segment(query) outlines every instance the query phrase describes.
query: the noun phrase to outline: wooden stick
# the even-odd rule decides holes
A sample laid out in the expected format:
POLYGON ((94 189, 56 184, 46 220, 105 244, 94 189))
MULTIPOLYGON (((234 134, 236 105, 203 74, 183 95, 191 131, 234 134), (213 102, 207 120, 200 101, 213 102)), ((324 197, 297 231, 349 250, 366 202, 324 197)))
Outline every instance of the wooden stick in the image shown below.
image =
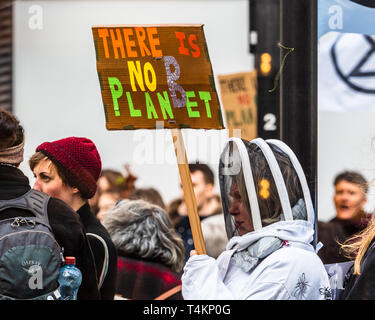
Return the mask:
POLYGON ((197 205, 192 183, 189 167, 188 165, 186 152, 182 134, 180 129, 171 129, 172 138, 173 138, 174 147, 178 165, 186 205, 190 224, 195 248, 197 254, 206 254, 206 250, 204 240, 197 208, 197 205))

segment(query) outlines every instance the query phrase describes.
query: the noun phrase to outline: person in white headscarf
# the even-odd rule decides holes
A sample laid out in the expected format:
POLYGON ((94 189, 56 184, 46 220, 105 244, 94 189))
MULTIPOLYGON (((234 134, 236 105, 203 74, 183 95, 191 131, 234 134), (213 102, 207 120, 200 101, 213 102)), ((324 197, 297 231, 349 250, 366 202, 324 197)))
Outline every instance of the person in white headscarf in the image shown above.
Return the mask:
POLYGON ((204 254, 197 255, 194 250, 184 268, 182 279, 182 292, 184 299, 208 299, 243 300, 247 299, 264 300, 276 299, 299 300, 332 299, 329 280, 323 264, 318 256, 314 238, 314 212, 310 195, 305 176, 299 163, 291 149, 279 140, 264 140, 260 138, 255 139, 250 142, 236 138, 230 138, 221 155, 219 167, 220 188, 227 234, 229 241, 225 251, 216 259, 204 254))

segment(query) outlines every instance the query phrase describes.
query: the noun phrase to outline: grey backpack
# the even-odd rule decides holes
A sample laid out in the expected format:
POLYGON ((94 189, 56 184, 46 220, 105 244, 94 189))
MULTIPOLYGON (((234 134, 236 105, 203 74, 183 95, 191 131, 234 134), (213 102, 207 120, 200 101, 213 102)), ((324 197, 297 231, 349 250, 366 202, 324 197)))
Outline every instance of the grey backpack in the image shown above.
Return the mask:
POLYGON ((48 202, 50 197, 43 193, 32 189, 22 196, 11 200, 0 200, 0 216, 2 211, 9 208, 15 208, 24 209, 32 212, 35 216, 25 217, 19 217, 0 220, 0 300, 30 299, 41 300, 55 300, 60 298, 58 287, 59 270, 63 262, 63 257, 61 249, 54 236, 48 219, 47 208, 48 202))

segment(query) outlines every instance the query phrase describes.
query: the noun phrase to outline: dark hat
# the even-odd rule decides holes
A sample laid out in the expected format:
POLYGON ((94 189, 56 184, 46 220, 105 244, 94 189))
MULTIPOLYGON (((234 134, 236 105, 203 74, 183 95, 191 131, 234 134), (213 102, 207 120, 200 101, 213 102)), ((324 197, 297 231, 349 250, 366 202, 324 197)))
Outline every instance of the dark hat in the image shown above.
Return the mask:
POLYGON ((78 188, 84 198, 89 199, 95 194, 97 187, 97 181, 100 175, 102 167, 100 156, 94 143, 90 139, 79 137, 70 137, 50 142, 43 143, 36 148, 37 152, 41 152, 47 156, 55 165, 61 169, 68 183, 72 186, 78 188))

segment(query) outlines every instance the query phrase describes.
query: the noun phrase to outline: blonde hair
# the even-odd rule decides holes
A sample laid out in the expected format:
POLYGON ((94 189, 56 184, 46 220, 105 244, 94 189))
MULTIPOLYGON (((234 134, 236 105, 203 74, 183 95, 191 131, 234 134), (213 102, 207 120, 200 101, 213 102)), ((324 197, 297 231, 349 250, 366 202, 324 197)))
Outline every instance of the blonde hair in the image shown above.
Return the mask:
POLYGON ((375 216, 372 216, 370 221, 367 227, 362 231, 356 234, 348 239, 342 244, 340 244, 344 255, 350 259, 353 259, 355 256, 354 267, 354 275, 360 275, 360 266, 365 253, 368 249, 371 242, 375 236, 375 216))

